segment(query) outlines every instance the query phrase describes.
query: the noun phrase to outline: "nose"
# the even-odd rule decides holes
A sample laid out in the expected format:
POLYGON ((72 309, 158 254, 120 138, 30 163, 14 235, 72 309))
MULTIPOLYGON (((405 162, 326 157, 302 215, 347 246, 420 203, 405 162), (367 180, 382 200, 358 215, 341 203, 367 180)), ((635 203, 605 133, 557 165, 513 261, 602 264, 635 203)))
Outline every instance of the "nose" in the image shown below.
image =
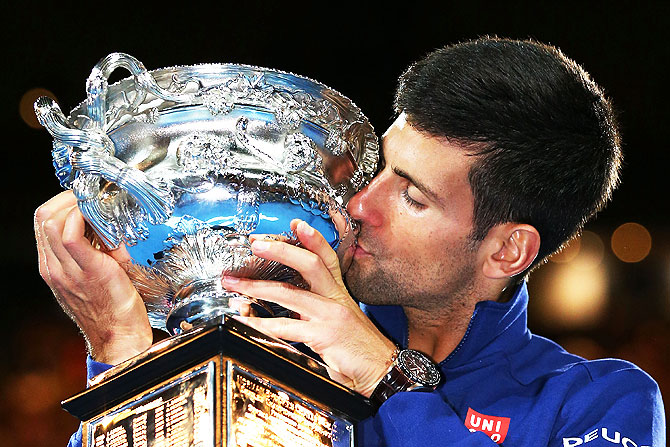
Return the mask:
POLYGON ((370 183, 353 196, 348 202, 347 209, 352 218, 366 225, 377 226, 381 225, 383 221, 383 217, 382 210, 384 206, 383 181, 382 172, 372 179, 370 183))

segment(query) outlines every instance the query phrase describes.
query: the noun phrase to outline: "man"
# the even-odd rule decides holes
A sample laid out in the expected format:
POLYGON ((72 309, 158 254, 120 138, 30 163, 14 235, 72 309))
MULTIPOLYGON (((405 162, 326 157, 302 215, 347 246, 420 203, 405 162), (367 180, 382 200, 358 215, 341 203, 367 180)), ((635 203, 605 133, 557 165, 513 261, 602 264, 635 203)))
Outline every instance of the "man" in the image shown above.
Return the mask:
MULTIPOLYGON (((605 205, 617 183, 621 158, 618 136, 610 104, 590 77, 557 49, 529 41, 482 39, 441 48, 409 68, 401 78, 395 104, 399 116, 383 136, 383 164, 377 176, 347 204, 350 215, 360 224, 357 243, 350 253, 351 263, 343 280, 337 258, 320 234, 301 221, 291 223, 303 245, 302 249, 279 241, 255 240, 251 246, 256 255, 281 262, 298 270, 310 285, 309 291, 278 283, 224 277, 225 288, 272 301, 298 312, 301 320, 239 318, 248 324, 283 339, 305 343, 327 363, 335 379, 380 404, 376 414, 356 427, 359 445, 499 445, 548 446, 605 445, 664 446, 665 431, 662 401, 655 381, 632 364, 617 360, 587 361, 567 353, 550 341, 531 335, 526 326, 527 289, 523 277, 582 228, 583 224, 605 205), (436 363, 441 377, 436 389, 396 367, 415 351, 420 351, 436 363)), ((70 195, 64 193, 43 205, 35 214, 41 273, 87 338, 90 353, 89 370, 92 374, 142 351, 151 344, 151 333, 140 298, 115 260, 124 260, 123 249, 108 255, 92 249, 84 236, 84 224, 70 195)))

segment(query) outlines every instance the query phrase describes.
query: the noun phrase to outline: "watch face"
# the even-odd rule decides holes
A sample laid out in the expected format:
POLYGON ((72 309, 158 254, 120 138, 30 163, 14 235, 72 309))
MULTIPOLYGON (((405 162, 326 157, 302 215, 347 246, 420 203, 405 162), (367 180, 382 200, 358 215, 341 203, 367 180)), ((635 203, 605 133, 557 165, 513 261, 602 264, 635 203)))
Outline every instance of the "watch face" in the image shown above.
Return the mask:
POLYGON ((440 374, 434 363, 426 355, 414 350, 403 350, 399 353, 397 362, 404 374, 411 380, 427 387, 436 387, 440 380, 440 374))

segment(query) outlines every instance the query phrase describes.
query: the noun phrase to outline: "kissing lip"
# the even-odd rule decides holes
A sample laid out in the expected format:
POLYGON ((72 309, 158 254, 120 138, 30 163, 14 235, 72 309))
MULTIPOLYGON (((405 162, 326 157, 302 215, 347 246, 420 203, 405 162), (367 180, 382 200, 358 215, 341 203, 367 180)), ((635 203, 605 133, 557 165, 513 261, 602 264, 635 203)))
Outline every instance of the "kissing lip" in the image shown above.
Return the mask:
POLYGON ((356 241, 354 245, 354 256, 370 256, 371 254, 360 245, 358 241, 356 241))

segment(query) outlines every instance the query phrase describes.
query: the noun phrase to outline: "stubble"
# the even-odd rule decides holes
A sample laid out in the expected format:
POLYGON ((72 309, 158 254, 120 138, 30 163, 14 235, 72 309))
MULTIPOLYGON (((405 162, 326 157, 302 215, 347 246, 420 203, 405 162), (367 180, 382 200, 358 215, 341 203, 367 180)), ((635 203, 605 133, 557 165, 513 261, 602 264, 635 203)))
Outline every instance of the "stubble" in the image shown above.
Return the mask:
POLYGON ((462 308, 469 303, 474 292, 474 280, 475 274, 474 255, 467 240, 444 252, 442 258, 430 260, 417 256, 408 257, 390 256, 377 241, 366 239, 367 246, 376 247, 375 254, 360 260, 354 259, 345 276, 345 281, 352 296, 366 304, 377 305, 400 305, 407 309, 413 309, 427 316, 431 315, 435 318, 441 318, 462 308))

